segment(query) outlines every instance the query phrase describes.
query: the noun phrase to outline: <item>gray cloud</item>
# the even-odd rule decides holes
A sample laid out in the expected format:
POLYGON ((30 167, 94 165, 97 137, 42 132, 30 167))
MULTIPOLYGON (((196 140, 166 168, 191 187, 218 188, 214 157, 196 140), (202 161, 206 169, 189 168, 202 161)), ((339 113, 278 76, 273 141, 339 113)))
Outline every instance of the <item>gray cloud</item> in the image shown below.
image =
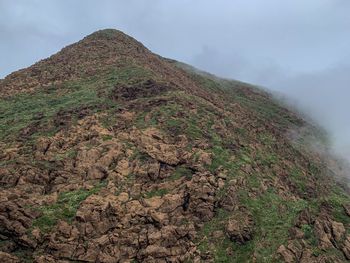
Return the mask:
POLYGON ((346 116, 350 111, 347 101, 350 97, 349 87, 350 29, 350 1, 346 0, 267 0, 263 1, 257 0, 219 0, 214 2, 209 0, 130 0, 126 1, 118 0, 52 0, 48 1, 32 0, 0 0, 0 78, 13 71, 27 66, 58 51, 63 47, 98 29, 105 28, 117 28, 135 37, 156 53, 186 62, 219 75, 265 86, 284 92, 296 100, 299 105, 329 130, 339 151, 348 152, 350 148, 350 126, 346 116))
POLYGON ((349 121, 350 106, 349 102, 350 96, 350 64, 344 64, 326 70, 305 74, 298 75, 293 77, 279 80, 270 86, 278 90, 283 90, 283 92, 293 99, 295 104, 301 109, 306 112, 329 131, 334 148, 336 152, 343 155, 346 159, 350 160, 350 139, 349 135, 350 129, 350 119, 349 121))

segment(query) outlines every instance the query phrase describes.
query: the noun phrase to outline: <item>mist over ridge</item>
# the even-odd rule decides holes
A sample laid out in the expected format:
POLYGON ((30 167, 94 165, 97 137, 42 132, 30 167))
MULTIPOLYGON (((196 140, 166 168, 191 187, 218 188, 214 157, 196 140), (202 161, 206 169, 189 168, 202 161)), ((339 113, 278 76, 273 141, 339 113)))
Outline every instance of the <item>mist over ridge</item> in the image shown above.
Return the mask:
POLYGON ((258 1, 219 1, 214 5, 208 0, 198 2, 178 1, 130 1, 126 2, 105 0, 97 3, 93 1, 52 1, 49 3, 35 0, 26 2, 1 1, 0 31, 2 36, 0 44, 1 59, 0 64, 0 77, 4 77, 12 71, 25 67, 56 52, 62 47, 100 28, 117 28, 138 39, 154 52, 166 57, 177 59, 217 75, 267 87, 285 94, 303 111, 311 116, 329 131, 335 150, 348 158, 349 147, 350 122, 347 115, 350 111, 349 81, 350 33, 349 1, 312 0, 307 2, 299 0, 281 2, 276 0, 258 1))

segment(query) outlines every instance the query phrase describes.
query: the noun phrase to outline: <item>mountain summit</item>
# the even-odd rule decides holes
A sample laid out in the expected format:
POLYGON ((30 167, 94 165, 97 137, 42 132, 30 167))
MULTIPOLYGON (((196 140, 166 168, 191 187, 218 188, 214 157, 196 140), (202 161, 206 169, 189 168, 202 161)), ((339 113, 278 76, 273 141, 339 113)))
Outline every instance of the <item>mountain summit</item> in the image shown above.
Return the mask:
POLYGON ((12 73, 0 82, 0 258, 5 262, 279 262, 345 262, 350 259, 350 200, 347 188, 340 176, 339 162, 324 151, 315 153, 313 145, 326 149, 327 137, 323 131, 277 101, 268 93, 246 83, 218 78, 179 62, 163 58, 154 54, 133 38, 113 29, 105 29, 95 33, 28 68, 12 73))

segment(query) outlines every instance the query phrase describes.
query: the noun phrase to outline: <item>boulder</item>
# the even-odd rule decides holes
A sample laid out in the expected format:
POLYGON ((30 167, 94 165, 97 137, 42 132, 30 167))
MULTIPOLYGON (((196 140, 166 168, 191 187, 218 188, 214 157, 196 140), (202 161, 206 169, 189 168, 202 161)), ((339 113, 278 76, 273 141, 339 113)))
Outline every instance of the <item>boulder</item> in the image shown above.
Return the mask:
POLYGON ((233 214, 228 220, 225 230, 226 234, 230 239, 232 241, 236 242, 240 244, 244 244, 245 243, 253 238, 254 230, 254 222, 253 217, 249 211, 244 207, 241 207, 238 211, 233 214))

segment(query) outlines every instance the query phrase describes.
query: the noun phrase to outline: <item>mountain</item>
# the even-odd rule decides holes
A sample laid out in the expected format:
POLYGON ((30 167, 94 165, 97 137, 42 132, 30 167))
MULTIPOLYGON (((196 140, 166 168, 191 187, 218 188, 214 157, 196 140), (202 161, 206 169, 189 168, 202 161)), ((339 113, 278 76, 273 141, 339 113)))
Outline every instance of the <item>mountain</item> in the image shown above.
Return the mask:
POLYGON ((179 62, 157 56, 134 39, 117 30, 108 29, 96 32, 28 68, 12 73, 0 82, 0 258, 4 262, 280 262, 345 262, 350 259, 350 201, 344 169, 340 161, 330 155, 327 150, 327 137, 321 128, 306 120, 301 114, 284 105, 267 92, 251 85, 237 81, 222 79, 179 62))

